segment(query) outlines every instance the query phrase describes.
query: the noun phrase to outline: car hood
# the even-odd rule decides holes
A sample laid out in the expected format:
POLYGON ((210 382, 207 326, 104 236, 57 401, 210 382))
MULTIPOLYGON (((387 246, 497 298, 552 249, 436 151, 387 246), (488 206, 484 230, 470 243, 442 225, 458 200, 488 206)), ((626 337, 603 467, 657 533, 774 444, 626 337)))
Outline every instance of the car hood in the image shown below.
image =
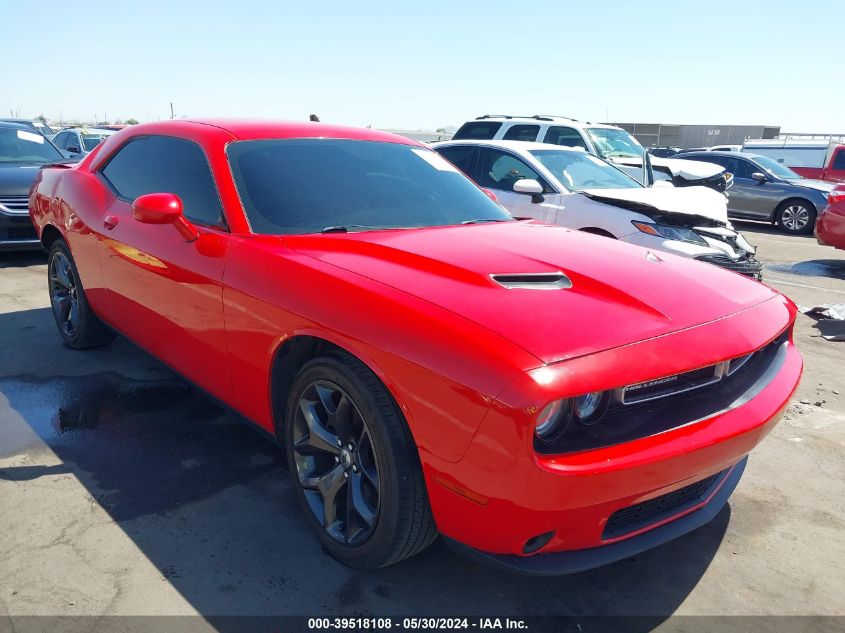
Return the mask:
POLYGON ((543 362, 553 362, 609 349, 721 319, 777 296, 771 288, 716 267, 666 253, 653 253, 645 249, 602 237, 533 222, 516 222, 466 226, 285 237, 283 242, 295 251, 402 291, 461 316, 513 342, 543 362), (506 288, 490 276, 495 274, 526 275, 564 272, 572 287, 533 288, 506 288))
POLYGON ((839 183, 829 182, 815 179, 803 178, 798 179, 790 179, 786 181, 793 185, 809 188, 827 193, 833 190, 839 183))
MULTIPOLYGON (((692 181, 707 179, 725 171, 723 167, 707 162, 691 160, 670 158, 650 157, 653 167, 670 172, 672 176, 692 181)), ((638 167, 642 167, 642 157, 621 157, 611 159, 614 163, 638 167)))
POLYGON ((669 214, 688 226, 720 224, 724 226, 728 224, 727 203, 725 196, 707 187, 694 186, 681 188, 667 187, 633 188, 621 189, 590 189, 580 192, 584 195, 599 202, 643 213, 657 220, 669 214))
POLYGON ((23 196, 28 195, 31 186, 41 165, 40 164, 4 163, 0 162, 0 195, 11 196, 23 196))

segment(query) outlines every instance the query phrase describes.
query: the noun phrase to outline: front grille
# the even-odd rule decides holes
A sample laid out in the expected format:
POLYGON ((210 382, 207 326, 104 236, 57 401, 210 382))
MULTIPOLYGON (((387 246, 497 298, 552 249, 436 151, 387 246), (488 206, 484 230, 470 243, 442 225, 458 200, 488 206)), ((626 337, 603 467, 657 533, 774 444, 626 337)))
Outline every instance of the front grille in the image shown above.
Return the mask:
POLYGON ((24 214, 28 213, 28 196, 0 196, 0 206, 6 210, 13 213, 19 213, 24 214))
POLYGON ((691 508, 705 500, 712 490, 727 472, 727 470, 674 491, 654 498, 647 501, 624 508, 614 512, 608 520, 602 535, 603 540, 613 539, 628 533, 636 531, 670 517, 691 508))
POLYGON ((705 386, 719 380, 718 365, 711 366, 676 375, 636 384, 624 388, 622 398, 623 404, 631 404, 659 398, 705 386))
POLYGON ((571 422, 553 442, 546 442, 535 438, 534 449, 541 454, 563 454, 611 446, 658 434, 676 428, 710 418, 740 406, 752 398, 769 384, 785 362, 789 330, 785 330, 770 343, 751 353, 697 370, 626 386, 611 391, 606 411, 595 423, 588 425, 571 422))
POLYGON ((695 258, 698 260, 712 264, 755 279, 761 279, 762 275, 762 264, 757 260, 752 257, 737 260, 733 260, 726 256, 722 255, 708 255, 695 258))
POLYGON ((5 238, 1 238, 10 241, 16 241, 35 240, 37 239, 37 235, 33 227, 10 227, 4 230, 6 231, 0 230, 0 237, 5 233, 5 238))

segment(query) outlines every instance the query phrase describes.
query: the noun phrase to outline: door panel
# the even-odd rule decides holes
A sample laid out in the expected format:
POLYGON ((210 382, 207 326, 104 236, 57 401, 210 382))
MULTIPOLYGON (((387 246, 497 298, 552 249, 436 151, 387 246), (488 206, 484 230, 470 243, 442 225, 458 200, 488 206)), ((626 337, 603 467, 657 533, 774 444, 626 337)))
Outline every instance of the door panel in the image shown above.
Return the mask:
POLYGON ((100 252, 104 279, 107 288, 109 322, 126 336, 216 397, 231 403, 231 387, 226 350, 222 302, 222 279, 229 238, 225 231, 198 226, 200 236, 195 242, 187 242, 172 225, 143 224, 133 219, 130 204, 115 197, 105 213, 100 252))

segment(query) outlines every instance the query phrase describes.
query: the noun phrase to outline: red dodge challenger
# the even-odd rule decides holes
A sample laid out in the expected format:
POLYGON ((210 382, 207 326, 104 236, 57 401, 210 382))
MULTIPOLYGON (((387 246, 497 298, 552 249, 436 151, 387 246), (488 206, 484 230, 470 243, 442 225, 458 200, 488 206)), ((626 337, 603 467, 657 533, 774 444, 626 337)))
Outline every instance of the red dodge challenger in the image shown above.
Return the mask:
POLYGON ((77 165, 43 168, 31 192, 30 213, 49 258, 49 293, 60 336, 73 349, 105 344, 118 331, 284 444, 298 500, 324 547, 343 563, 368 569, 391 564, 422 551, 439 533, 453 547, 484 561, 533 574, 568 573, 619 560, 688 532, 715 517, 740 479, 749 452, 775 425, 798 384, 803 363, 790 337, 796 308, 788 299, 762 284, 706 264, 552 226, 515 220, 439 155, 410 139, 369 130, 309 124, 207 120, 134 125, 108 138, 77 165))

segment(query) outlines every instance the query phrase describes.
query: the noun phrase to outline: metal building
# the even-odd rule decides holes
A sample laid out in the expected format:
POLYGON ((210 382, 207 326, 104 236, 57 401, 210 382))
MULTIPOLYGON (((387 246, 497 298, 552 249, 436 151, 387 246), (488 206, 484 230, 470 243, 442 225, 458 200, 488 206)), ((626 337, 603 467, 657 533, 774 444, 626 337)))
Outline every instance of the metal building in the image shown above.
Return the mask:
POLYGON ((680 125, 637 123, 612 123, 630 132, 644 147, 666 146, 683 148, 704 147, 710 147, 714 145, 740 145, 747 139, 773 139, 780 133, 780 126, 749 125, 680 125))

